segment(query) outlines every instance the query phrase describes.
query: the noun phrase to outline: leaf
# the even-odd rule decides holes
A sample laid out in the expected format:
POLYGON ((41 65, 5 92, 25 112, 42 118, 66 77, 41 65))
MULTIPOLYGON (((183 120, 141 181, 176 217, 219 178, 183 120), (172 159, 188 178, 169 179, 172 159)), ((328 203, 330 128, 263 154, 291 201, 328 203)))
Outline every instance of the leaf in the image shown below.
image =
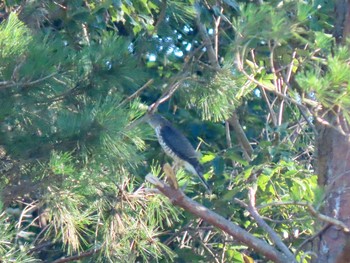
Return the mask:
POLYGON ((243 253, 244 263, 254 263, 254 259, 244 254, 243 253))
POLYGON ((228 149, 225 153, 225 157, 230 159, 231 160, 239 163, 245 166, 248 165, 248 161, 243 158, 242 157, 241 155, 236 153, 233 149, 228 149))
POLYGON ((211 161, 215 159, 216 157, 217 156, 213 153, 207 153, 201 157, 201 161, 202 163, 206 163, 211 161))
POLYGON ((254 166, 252 166, 250 167, 244 171, 244 179, 247 180, 251 175, 254 168, 254 166))
POLYGON ((259 187, 262 191, 265 191, 268 183, 270 179, 270 176, 264 175, 266 174, 263 174, 259 175, 257 182, 257 183, 259 187))
POLYGON ((238 190, 229 190, 227 191, 226 191, 224 195, 221 197, 222 201, 232 201, 233 197, 237 194, 238 190))
POLYGON ((222 157, 219 156, 215 157, 215 158, 212 163, 213 163, 214 171, 215 175, 222 175, 224 171, 225 163, 222 157))

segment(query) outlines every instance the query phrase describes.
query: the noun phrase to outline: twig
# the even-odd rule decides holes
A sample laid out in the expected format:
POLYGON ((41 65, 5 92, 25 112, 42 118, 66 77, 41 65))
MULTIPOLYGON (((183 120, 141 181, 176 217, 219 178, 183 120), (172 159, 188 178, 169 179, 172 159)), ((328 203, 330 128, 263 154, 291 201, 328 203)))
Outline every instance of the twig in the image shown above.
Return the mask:
POLYGON ((329 224, 327 224, 320 230, 316 233, 310 237, 304 240, 298 247, 295 252, 295 255, 299 255, 298 254, 302 247, 316 238, 329 228, 332 225, 328 223, 329 224))
POLYGON ((46 242, 41 243, 37 245, 28 251, 27 254, 29 255, 37 251, 39 251, 44 248, 51 246, 52 246, 55 244, 50 241, 46 241, 46 242))
POLYGON ((17 224, 16 225, 17 230, 18 228, 18 232, 16 234, 15 243, 17 243, 19 235, 21 229, 22 221, 23 223, 23 218, 27 216, 27 214, 36 209, 37 209, 38 201, 33 201, 32 203, 28 204, 27 205, 23 210, 20 216, 17 224))
POLYGON ((260 87, 262 92, 263 97, 269 110, 269 111, 273 125, 276 126, 277 126, 277 119, 275 115, 275 111, 274 113, 273 108, 271 104, 264 88, 260 87))
POLYGON ((4 89, 17 86, 20 87, 25 87, 32 86, 41 82, 52 77, 57 74, 59 73, 57 71, 46 76, 36 80, 29 82, 22 82, 18 83, 14 81, 6 81, 0 82, 0 89, 4 89))
MULTIPOLYGON (((179 237, 182 233, 187 232, 195 232, 201 230, 212 230, 213 228, 214 227, 210 226, 196 227, 196 228, 189 226, 193 223, 192 220, 189 222, 184 226, 180 229, 175 232, 163 242, 165 245, 169 246, 172 241, 177 237, 179 237)), ((158 194, 161 194, 157 189, 158 194)))
MULTIPOLYGON (((314 126, 310 121, 309 117, 305 113, 310 111, 309 110, 306 106, 296 100, 291 98, 285 94, 282 93, 258 81, 252 76, 250 75, 244 70, 243 63, 240 56, 238 52, 237 52, 236 56, 236 60, 238 68, 238 70, 244 74, 247 78, 247 79, 261 88, 264 97, 267 102, 269 110, 271 114, 274 114, 268 101, 266 95, 265 90, 269 91, 273 93, 277 96, 283 99, 292 103, 297 106, 303 117, 307 122, 312 129, 315 134, 317 134, 317 132, 314 126)), ((317 106, 314 101, 304 99, 303 102, 307 104, 309 104, 313 107, 317 106)), ((289 83, 285 81, 286 85, 289 86, 291 85, 289 83)), ((315 118, 319 118, 318 116, 314 116, 315 118)), ((289 76, 288 75, 287 79, 291 77, 289 76)), ((340 132, 344 135, 341 130, 340 132)))
POLYGON ((181 190, 172 188, 151 174, 147 174, 146 179, 147 181, 155 185, 155 186, 162 194, 166 196, 171 200, 173 204, 178 206, 189 212, 194 215, 202 219, 208 223, 218 228, 227 233, 240 242, 245 244, 251 248, 265 256, 268 259, 278 263, 291 262, 288 257, 260 239, 256 238, 255 236, 244 230, 237 225, 228 220, 203 206, 185 195, 181 190))
POLYGON ((203 247, 214 259, 216 263, 220 263, 220 262, 216 255, 211 251, 207 245, 207 244, 202 241, 200 241, 200 242, 203 247))
POLYGON ((330 123, 330 122, 318 116, 314 116, 319 123, 325 126, 333 129, 339 132, 341 135, 349 137, 350 135, 350 134, 346 133, 340 126, 335 126, 330 123))
POLYGON ((149 106, 148 112, 152 114, 153 113, 154 113, 160 104, 167 100, 171 98, 171 97, 180 86, 182 82, 186 80, 192 78, 190 77, 186 77, 182 75, 186 75, 188 73, 184 72, 186 73, 180 75, 179 77, 175 77, 174 79, 169 86, 168 90, 159 98, 156 102, 149 106))
POLYGON ((278 206, 293 205, 306 207, 309 210, 310 214, 320 220, 330 224, 338 227, 342 229, 345 233, 349 233, 350 231, 349 227, 344 223, 341 221, 336 219, 319 213, 310 203, 306 202, 291 201, 287 202, 274 202, 267 204, 258 206, 257 208, 259 209, 270 206, 278 206))
POLYGON ((308 110, 308 108, 307 107, 296 100, 283 94, 283 93, 276 91, 275 89, 268 86, 258 81, 252 76, 247 73, 244 69, 243 67, 243 63, 241 61, 239 54, 236 55, 237 60, 238 70, 245 75, 248 80, 267 91, 271 92, 277 96, 290 102, 296 105, 301 107, 306 110, 308 110))
POLYGON ((221 257, 221 263, 224 263, 225 261, 226 248, 227 246, 226 247, 226 242, 224 239, 223 244, 223 245, 221 257))
MULTIPOLYGON (((226 140, 227 146, 228 148, 232 148, 232 142, 230 132, 230 126, 229 121, 225 121, 225 128, 226 140)), ((234 160, 231 160, 232 165, 234 168, 235 164, 234 160)))
MULTIPOLYGON (((215 25, 214 30, 214 47, 216 62, 216 66, 218 66, 218 62, 219 46, 219 29, 221 21, 222 16, 219 16, 215 19, 214 20, 215 25)), ((222 14, 223 10, 222 6, 219 4, 222 2, 218 1, 217 0, 217 5, 219 5, 220 10, 220 14, 222 14)))
POLYGON ((149 80, 140 88, 131 95, 121 102, 117 107, 118 108, 122 106, 126 103, 132 100, 138 96, 139 96, 140 93, 148 87, 154 82, 154 79, 151 79, 149 80))
POLYGON ((96 249, 93 249, 89 251, 83 252, 79 254, 72 256, 59 259, 56 260, 50 263, 63 263, 67 262, 76 261, 83 258, 91 256, 97 253, 102 249, 100 248, 96 249))
POLYGON ((227 146, 228 148, 232 148, 232 142, 231 138, 230 131, 229 121, 225 121, 225 128, 226 140, 227 146))

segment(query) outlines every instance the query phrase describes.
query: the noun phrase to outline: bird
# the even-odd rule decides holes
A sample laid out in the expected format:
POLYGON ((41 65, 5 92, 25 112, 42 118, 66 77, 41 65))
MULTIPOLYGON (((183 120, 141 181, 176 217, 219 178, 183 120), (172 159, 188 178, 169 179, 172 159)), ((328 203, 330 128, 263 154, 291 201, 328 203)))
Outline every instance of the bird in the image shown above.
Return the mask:
POLYGON ((165 153, 169 156, 174 160, 175 164, 183 165, 186 170, 198 176, 201 182, 209 193, 211 189, 209 185, 206 181, 203 176, 203 168, 198 159, 198 154, 187 138, 166 119, 162 116, 158 114, 148 114, 146 120, 155 131, 158 141, 165 153))

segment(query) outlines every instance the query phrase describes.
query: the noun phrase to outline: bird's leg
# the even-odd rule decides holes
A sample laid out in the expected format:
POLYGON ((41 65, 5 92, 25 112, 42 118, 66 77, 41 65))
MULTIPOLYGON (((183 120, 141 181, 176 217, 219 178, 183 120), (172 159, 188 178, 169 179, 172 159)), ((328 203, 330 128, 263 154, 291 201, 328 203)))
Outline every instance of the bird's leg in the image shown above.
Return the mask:
POLYGON ((179 169, 180 169, 181 165, 181 161, 177 160, 174 160, 172 168, 175 174, 176 174, 179 169))
MULTIPOLYGON (((183 162, 180 160, 174 160, 172 168, 176 176, 177 171, 183 166, 183 162)), ((186 191, 185 190, 188 184, 188 182, 186 182, 181 188, 182 191, 186 191)))

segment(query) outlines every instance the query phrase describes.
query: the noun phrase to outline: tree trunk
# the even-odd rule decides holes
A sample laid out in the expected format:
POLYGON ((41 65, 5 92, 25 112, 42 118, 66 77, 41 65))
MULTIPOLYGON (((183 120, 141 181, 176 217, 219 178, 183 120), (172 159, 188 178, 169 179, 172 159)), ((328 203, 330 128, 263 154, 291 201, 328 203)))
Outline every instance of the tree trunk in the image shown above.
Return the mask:
MULTIPOLYGON (((318 166, 319 184, 325 188, 325 197, 322 210, 323 214, 333 217, 343 222, 350 227, 350 142, 349 137, 341 133, 338 129, 344 129, 345 121, 342 116, 337 118, 341 121, 335 121, 337 116, 333 115, 333 121, 334 128, 330 127, 326 127, 319 125, 319 132, 317 140, 318 144, 318 166)), ((318 257, 313 262, 331 263, 350 262, 350 243, 349 234, 344 233, 342 230, 334 226, 328 226, 319 236, 318 241, 314 250, 318 257)))
MULTIPOLYGON (((319 185, 324 187, 325 195, 322 211, 323 214, 333 217, 343 222, 350 227, 350 138, 349 125, 342 114, 343 109, 336 108, 324 110, 330 112, 324 117, 332 126, 326 126, 321 123, 317 124, 319 133, 316 139, 317 151, 317 169, 319 185)), ((345 233, 340 229, 334 226, 330 226, 320 233, 313 249, 317 257, 313 262, 322 263, 350 263, 350 235, 345 233)), ((336 0, 335 5, 335 21, 334 34, 337 44, 342 45, 346 44, 346 37, 350 36, 350 0, 336 0)))

